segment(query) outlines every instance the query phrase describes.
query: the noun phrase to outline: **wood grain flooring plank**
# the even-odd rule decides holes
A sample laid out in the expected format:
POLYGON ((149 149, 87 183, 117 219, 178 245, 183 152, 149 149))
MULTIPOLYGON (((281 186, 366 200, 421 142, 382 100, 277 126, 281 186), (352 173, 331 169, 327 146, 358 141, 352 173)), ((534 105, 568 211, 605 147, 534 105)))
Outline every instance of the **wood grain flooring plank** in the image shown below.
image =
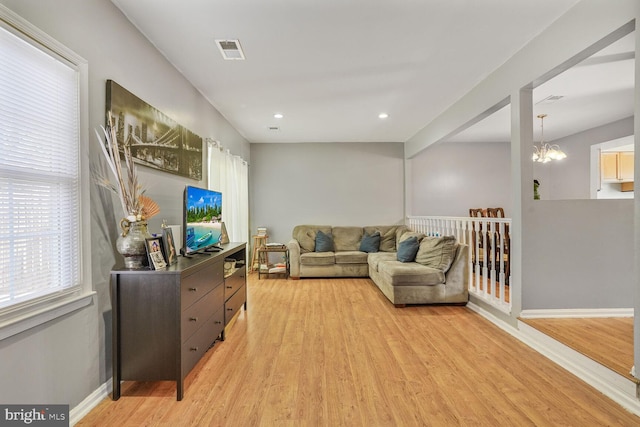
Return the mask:
POLYGON ((401 309, 395 308, 369 279, 258 279, 256 274, 250 274, 248 280, 248 311, 240 313, 225 339, 209 350, 186 379, 184 400, 175 401, 175 384, 171 382, 124 382, 120 401, 104 400, 76 425, 81 426, 332 426, 624 426, 640 425, 640 420, 577 378, 467 308, 458 306, 411 306, 401 309))

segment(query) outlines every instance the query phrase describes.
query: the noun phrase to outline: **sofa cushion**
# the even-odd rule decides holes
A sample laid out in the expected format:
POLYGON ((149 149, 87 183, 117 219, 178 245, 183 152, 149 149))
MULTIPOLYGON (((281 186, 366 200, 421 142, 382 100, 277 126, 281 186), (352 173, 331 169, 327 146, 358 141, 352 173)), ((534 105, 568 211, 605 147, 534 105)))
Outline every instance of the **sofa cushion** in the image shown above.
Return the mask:
POLYGON ((403 262, 412 262, 414 261, 420 245, 416 236, 411 236, 399 243, 397 255, 397 260, 403 262))
POLYGON ((360 251, 370 253, 374 253, 378 252, 380 244, 380 232, 376 231, 370 235, 366 233, 362 238, 359 248, 360 251))
POLYGON ((368 226, 364 227, 364 233, 371 234, 378 230, 381 236, 379 251, 384 252, 396 252, 397 250, 396 235, 399 230, 406 231, 407 227, 403 225, 395 225, 391 226, 368 226))
POLYGON ((422 239, 415 260, 418 263, 430 267, 441 270, 445 273, 448 271, 455 257, 458 244, 457 243, 455 236, 443 236, 441 237, 426 237, 422 239))
POLYGON ((323 231, 319 230, 316 234, 314 252, 329 252, 334 250, 334 245, 333 238, 331 233, 324 233, 323 231))
POLYGON ((419 243, 425 236, 425 234, 408 230, 404 232, 403 232, 399 238, 397 239, 398 243, 398 245, 404 241, 411 237, 415 237, 419 243))
POLYGON ((379 263, 386 261, 397 261, 397 254, 394 252, 378 252, 376 253, 370 253, 368 256, 368 260, 369 268, 375 271, 379 271, 379 263))
POLYGON ((300 253, 313 252, 315 249, 315 238, 318 231, 323 231, 323 233, 331 233, 332 226, 304 225, 299 225, 294 227, 292 234, 292 238, 298 241, 300 248, 300 253))
POLYGON ((363 235, 363 227, 345 226, 335 226, 332 230, 334 245, 334 249, 336 252, 345 251, 359 251, 359 245, 363 235))
POLYGON ((368 255, 367 253, 359 251, 343 251, 339 252, 335 252, 335 260, 336 264, 366 264, 368 255))
POLYGON ((310 266, 331 265, 335 264, 335 256, 334 252, 309 252, 300 255, 300 264, 310 266))
POLYGON ((426 285, 431 286, 445 283, 445 276, 442 271, 434 268, 424 266, 414 262, 406 263, 391 260, 393 261, 383 261, 378 264, 378 271, 385 276, 386 280, 394 286, 409 286, 413 285, 420 286, 426 285))

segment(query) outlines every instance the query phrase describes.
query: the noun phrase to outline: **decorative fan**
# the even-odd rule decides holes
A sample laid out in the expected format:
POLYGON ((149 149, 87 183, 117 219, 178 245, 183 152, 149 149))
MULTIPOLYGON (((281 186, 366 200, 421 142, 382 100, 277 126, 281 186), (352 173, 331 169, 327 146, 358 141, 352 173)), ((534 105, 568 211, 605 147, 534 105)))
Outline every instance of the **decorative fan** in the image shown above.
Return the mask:
POLYGON ((143 218, 148 219, 154 216, 160 212, 160 209, 157 203, 152 199, 144 195, 139 195, 139 202, 142 207, 142 214, 143 218))

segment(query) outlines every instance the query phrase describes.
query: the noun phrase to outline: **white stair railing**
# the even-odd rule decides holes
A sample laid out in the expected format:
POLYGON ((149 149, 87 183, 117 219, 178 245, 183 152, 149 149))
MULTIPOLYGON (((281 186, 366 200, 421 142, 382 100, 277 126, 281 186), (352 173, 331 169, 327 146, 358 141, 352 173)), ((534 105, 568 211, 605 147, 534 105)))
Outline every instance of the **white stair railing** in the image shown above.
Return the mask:
POLYGON ((469 292, 493 306, 508 314, 511 312, 511 300, 509 292, 510 274, 510 232, 511 218, 466 217, 422 216, 409 216, 407 220, 407 225, 411 230, 423 233, 428 236, 439 236, 452 235, 456 237, 457 241, 470 246, 469 269, 469 292))

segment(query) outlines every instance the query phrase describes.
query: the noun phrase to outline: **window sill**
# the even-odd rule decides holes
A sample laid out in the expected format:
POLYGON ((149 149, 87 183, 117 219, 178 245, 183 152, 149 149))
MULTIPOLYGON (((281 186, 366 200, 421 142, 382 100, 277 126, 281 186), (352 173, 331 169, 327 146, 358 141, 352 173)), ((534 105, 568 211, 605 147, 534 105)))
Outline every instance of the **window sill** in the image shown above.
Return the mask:
POLYGON ((37 311, 22 315, 0 323, 0 340, 2 340, 67 314, 87 306, 93 302, 93 296, 97 293, 94 291, 77 296, 57 303, 48 305, 48 306, 37 311))

